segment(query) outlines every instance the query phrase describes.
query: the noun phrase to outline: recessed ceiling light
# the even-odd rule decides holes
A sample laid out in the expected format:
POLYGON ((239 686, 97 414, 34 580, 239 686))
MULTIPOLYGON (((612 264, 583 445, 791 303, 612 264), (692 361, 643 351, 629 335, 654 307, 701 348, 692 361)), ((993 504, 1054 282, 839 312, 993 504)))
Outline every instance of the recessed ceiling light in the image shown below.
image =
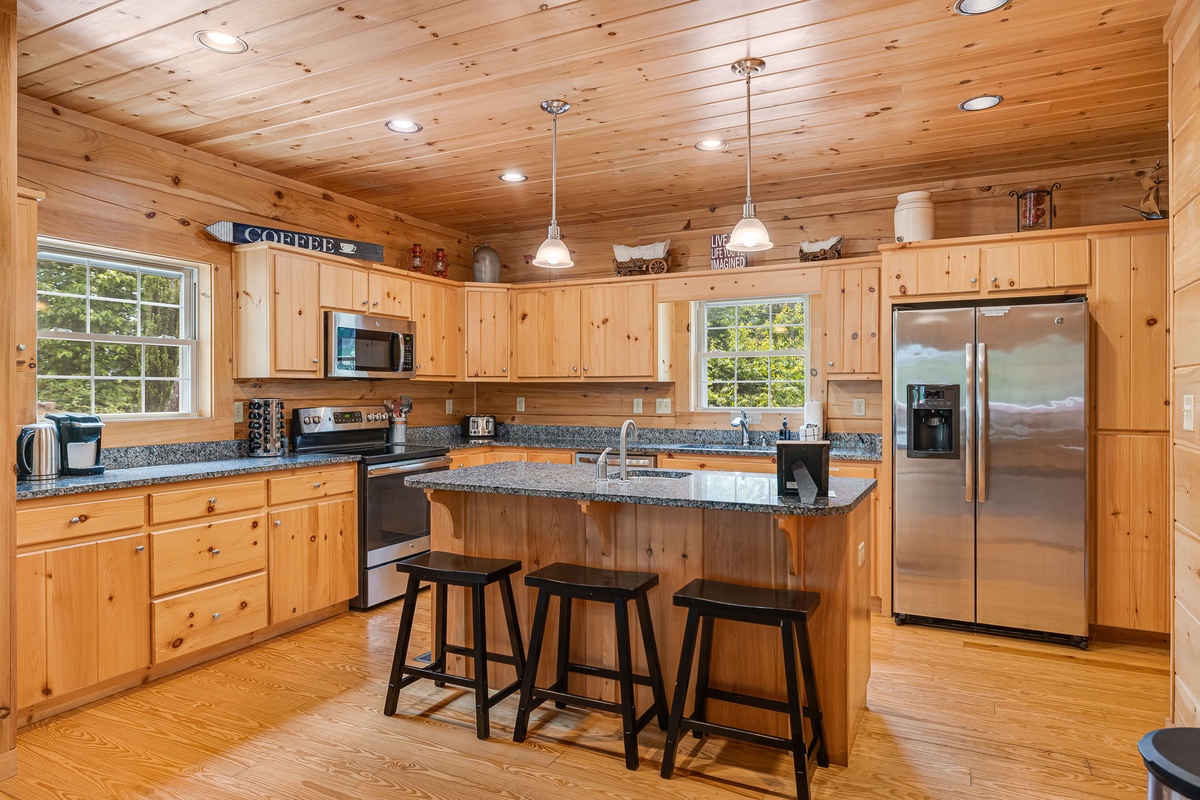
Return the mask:
POLYGON ((392 119, 385 123, 386 127, 393 132, 402 133, 416 133, 422 131, 424 127, 414 121, 403 119, 392 119))
POLYGON ((501 174, 498 176, 501 181, 513 183, 523 182, 527 180, 527 176, 517 172, 510 171, 501 174))
POLYGON ((955 13, 968 16, 984 14, 1002 8, 1012 0, 956 0, 953 9, 955 13))
POLYGON ((976 111, 989 109, 999 105, 1003 100, 1003 96, 991 94, 986 94, 966 100, 958 104, 958 108, 963 111, 976 111))
POLYGON ((225 54, 239 54, 247 51, 250 47, 244 40, 234 35, 219 31, 204 30, 194 33, 194 40, 204 47, 213 51, 225 54))
POLYGON ((713 139, 708 139, 699 142, 694 145, 695 149, 702 151, 719 151, 728 149, 729 145, 728 141, 713 139))

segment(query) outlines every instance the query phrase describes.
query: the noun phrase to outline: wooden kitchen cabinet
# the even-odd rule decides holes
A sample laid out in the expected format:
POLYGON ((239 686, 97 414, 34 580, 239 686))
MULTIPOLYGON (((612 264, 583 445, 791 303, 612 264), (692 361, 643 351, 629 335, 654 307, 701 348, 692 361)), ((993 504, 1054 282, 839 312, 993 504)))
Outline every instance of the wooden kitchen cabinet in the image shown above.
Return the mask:
POLYGON ((881 309, 880 270, 875 267, 826 267, 822 272, 822 296, 825 307, 825 334, 826 378, 847 375, 861 377, 865 375, 878 376, 880 371, 880 347, 879 334, 881 309))
POLYGON ((8 303, 8 312, 12 321, 14 354, 11 394, 13 409, 13 421, 18 424, 33 423, 36 417, 37 339, 37 268, 37 203, 45 196, 40 192, 18 187, 16 205, 15 236, 12 253, 14 266, 10 280, 11 289, 16 302, 8 303))
POLYGON ((980 292, 981 288, 979 276, 980 261, 979 246, 932 247, 916 249, 899 249, 888 251, 885 257, 884 270, 888 278, 889 296, 936 295, 980 292))
POLYGON ((320 264, 320 306, 355 313, 410 318, 412 311, 412 284, 407 278, 379 271, 338 264, 329 263, 323 260, 320 264))
POLYGON ((27 552, 17 555, 16 588, 21 610, 17 630, 17 708, 26 708, 149 665, 149 557, 146 534, 140 532, 121 537, 27 552))
POLYGON ((508 288, 482 288, 470 287, 465 290, 465 376, 469 379, 509 380, 510 342, 509 332, 511 323, 508 288))
POLYGON ((449 456, 452 460, 451 469, 458 469, 462 468, 482 465, 486 463, 485 459, 492 449, 488 448, 482 448, 480 449, 456 450, 450 451, 449 456))
POLYGON ((1087 239, 1080 237, 1061 240, 985 246, 981 250, 981 266, 985 275, 988 292, 1004 292, 1019 289, 1060 288, 1076 286, 1085 287, 1090 281, 1090 259, 1087 239))
POLYGON ((463 310, 460 289, 431 280, 425 281, 412 281, 412 318, 416 324, 415 367, 414 378, 455 379, 463 373, 463 310))
POLYGON ((776 470, 776 456, 754 456, 698 455, 671 453, 659 453, 658 458, 658 468, 677 470, 716 470, 774 474, 776 470))
POLYGON ((1104 237, 1093 240, 1094 283, 1088 294, 1094 320, 1095 396, 1095 425, 1100 430, 1145 431, 1167 431, 1170 418, 1170 370, 1169 335, 1170 269, 1166 231, 1160 231, 1141 235, 1104 237))
POLYGON ((368 313, 394 317, 411 318, 413 311, 413 283, 406 278, 372 270, 369 275, 368 286, 368 313))
POLYGON ((657 312, 653 286, 648 283, 637 284, 558 287, 513 291, 514 352, 517 378, 653 378, 656 370, 656 340, 657 312))
POLYGON ((322 321, 320 311, 320 261, 315 257, 272 248, 265 245, 244 245, 234 247, 234 282, 237 301, 235 320, 235 378, 283 377, 288 378, 321 378, 322 321))
POLYGON ((282 509, 273 509, 270 513, 270 623, 275 624, 348 600, 358 593, 357 506, 354 497, 282 509))

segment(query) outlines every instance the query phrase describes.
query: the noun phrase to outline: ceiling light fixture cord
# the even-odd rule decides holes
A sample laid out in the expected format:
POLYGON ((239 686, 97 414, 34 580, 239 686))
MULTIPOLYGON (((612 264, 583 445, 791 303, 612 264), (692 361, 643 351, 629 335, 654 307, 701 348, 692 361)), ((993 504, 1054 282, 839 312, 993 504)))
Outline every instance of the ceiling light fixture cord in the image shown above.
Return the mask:
POLYGON ((574 265, 569 249, 561 239, 561 234, 557 224, 557 116, 569 109, 570 105, 565 100, 558 99, 545 101, 541 105, 542 109, 552 115, 552 212, 547 238, 538 249, 532 264, 536 266, 552 269, 568 268, 574 265))
POLYGON ((746 72, 746 107, 747 129, 747 151, 746 174, 747 191, 746 196, 746 204, 752 204, 751 191, 752 138, 751 131, 751 78, 753 73, 748 69, 746 72))
POLYGON ((746 58, 734 63, 731 67, 735 74, 746 79, 747 152, 746 161, 746 199, 743 208, 743 216, 729 236, 726 245, 727 249, 736 252, 751 252, 769 249, 773 246, 768 232, 762 222, 756 218, 756 210, 752 200, 751 182, 752 178, 751 84, 752 77, 764 71, 765 61, 755 58, 746 58))
POLYGON ((556 213, 557 191, 557 122, 558 114, 552 111, 552 213, 550 225, 553 227, 557 227, 556 213))

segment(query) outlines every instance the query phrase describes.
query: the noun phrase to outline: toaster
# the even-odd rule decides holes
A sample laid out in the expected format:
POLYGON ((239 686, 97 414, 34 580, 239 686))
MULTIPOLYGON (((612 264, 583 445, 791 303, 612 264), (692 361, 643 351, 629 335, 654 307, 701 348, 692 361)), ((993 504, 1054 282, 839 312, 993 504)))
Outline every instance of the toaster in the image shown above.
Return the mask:
POLYGON ((496 433, 496 417, 492 415, 470 415, 462 418, 460 426, 461 435, 468 438, 494 437, 496 433))

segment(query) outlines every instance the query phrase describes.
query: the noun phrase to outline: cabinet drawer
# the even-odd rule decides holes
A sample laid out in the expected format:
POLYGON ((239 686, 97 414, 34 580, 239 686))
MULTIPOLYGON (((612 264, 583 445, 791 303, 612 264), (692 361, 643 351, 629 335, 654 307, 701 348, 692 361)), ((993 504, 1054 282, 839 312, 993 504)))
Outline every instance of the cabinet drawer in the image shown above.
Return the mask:
POLYGON ((201 589, 153 601, 154 662, 158 664, 253 632, 268 625, 267 574, 259 573, 201 589))
POLYGON ((876 469, 872 466, 840 464, 836 465, 830 464, 829 472, 831 477, 852 478, 859 478, 876 479, 876 469))
POLYGON ((58 540, 139 528, 145 523, 145 502, 142 496, 128 498, 103 500, 35 509, 20 509, 16 512, 17 534, 17 546, 39 544, 58 540))
POLYGON ((320 499, 328 496, 349 493, 355 490, 357 482, 357 469, 353 467, 269 479, 270 504, 275 505, 320 499))
POLYGON ((152 534, 152 590, 154 595, 161 595, 264 569, 267 565, 264 516, 257 515, 223 520, 152 534))
POLYGON ((260 508, 266 504, 265 484, 262 480, 213 485, 203 488, 188 488, 175 491, 151 493, 150 498, 150 521, 155 525, 260 508))

